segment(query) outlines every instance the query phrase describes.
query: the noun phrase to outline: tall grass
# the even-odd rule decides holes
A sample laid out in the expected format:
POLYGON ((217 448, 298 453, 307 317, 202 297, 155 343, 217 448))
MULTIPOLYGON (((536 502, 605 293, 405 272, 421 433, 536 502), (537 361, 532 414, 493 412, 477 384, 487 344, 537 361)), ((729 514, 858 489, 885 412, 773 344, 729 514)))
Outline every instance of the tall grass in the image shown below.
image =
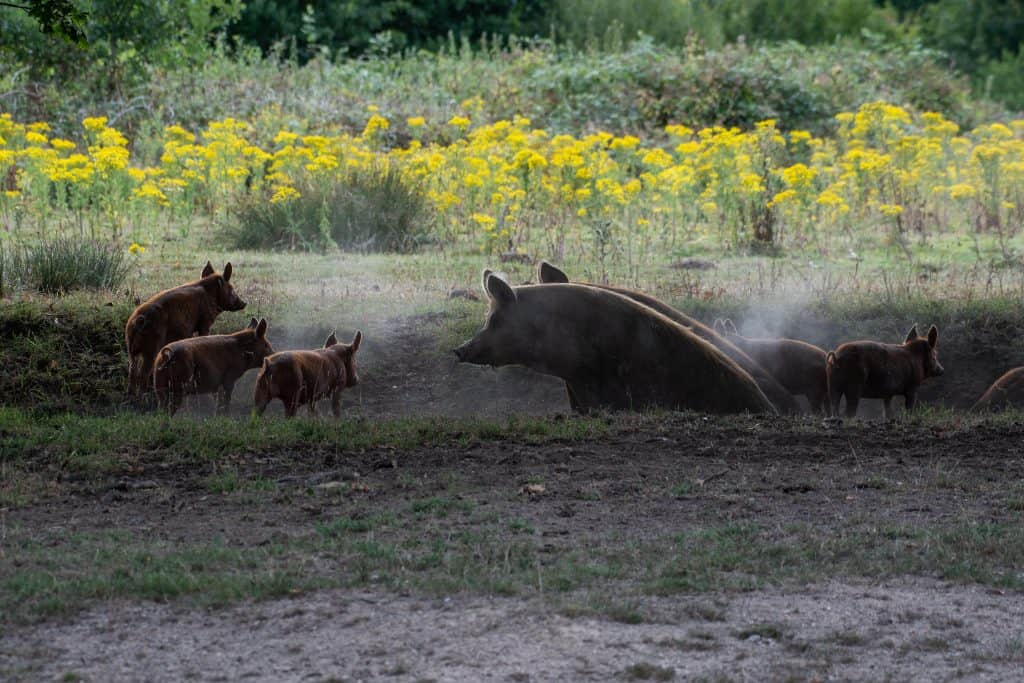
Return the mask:
POLYGON ((0 250, 0 295, 5 288, 20 286, 51 294, 60 294, 79 289, 97 289, 110 290, 118 288, 127 277, 131 265, 125 251, 117 246, 96 241, 61 237, 26 247, 0 250))
POLYGON ((293 249, 316 251, 337 247, 346 250, 368 252, 406 252, 422 244, 430 225, 427 201, 420 189, 400 175, 396 168, 352 170, 338 182, 305 183, 299 187, 300 197, 289 201, 272 203, 259 193, 243 195, 234 206, 225 233, 235 247, 245 249, 293 249))

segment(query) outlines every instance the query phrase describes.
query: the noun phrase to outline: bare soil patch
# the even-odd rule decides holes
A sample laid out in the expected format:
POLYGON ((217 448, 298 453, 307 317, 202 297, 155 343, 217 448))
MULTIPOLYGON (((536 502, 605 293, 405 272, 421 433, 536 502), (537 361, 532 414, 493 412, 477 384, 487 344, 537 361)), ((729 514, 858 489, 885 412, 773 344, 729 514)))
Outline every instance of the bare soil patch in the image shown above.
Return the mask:
POLYGON ((647 599, 648 621, 632 624, 556 611, 543 601, 458 596, 441 599, 426 599, 373 592, 336 591, 213 612, 171 606, 115 603, 99 607, 63 624, 40 626, 5 636, 0 643, 0 669, 16 680, 176 680, 221 681, 391 680, 400 681, 745 680, 1017 680, 1024 660, 1024 597, 973 587, 948 586, 934 581, 916 580, 877 584, 828 582, 799 592, 776 590, 711 596, 647 599))
MULTIPOLYGON (((659 537, 693 525, 749 521, 770 528, 796 521, 823 527, 848 527, 851 523, 908 525, 966 518, 996 522, 1016 522, 1021 513, 1010 500, 1022 494, 1010 485, 1024 479, 1023 425, 987 424, 961 429, 864 422, 827 430, 818 418, 722 417, 675 414, 616 423, 611 436, 598 441, 534 444, 512 441, 477 441, 462 447, 431 447, 399 452, 388 448, 346 453, 327 449, 228 454, 207 466, 178 466, 158 460, 146 463, 132 475, 105 480, 64 480, 60 497, 6 512, 6 523, 46 537, 116 528, 174 541, 223 539, 228 544, 251 545, 273 534, 306 533, 312 520, 403 511, 416 499, 440 495, 458 499, 497 518, 521 520, 549 545, 578 545, 621 536, 636 540, 659 537), (211 492, 210 478, 230 467, 240 481, 273 481, 274 491, 259 496, 211 492), (346 495, 331 495, 330 482, 345 483, 346 495)), ((450 523, 473 525, 472 516, 450 523)))

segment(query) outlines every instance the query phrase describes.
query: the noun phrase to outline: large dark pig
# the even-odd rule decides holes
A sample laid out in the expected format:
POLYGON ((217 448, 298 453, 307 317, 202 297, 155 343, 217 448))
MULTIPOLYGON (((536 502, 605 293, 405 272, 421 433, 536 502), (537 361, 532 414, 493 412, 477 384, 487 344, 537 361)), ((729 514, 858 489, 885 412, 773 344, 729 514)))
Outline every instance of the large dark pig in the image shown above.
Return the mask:
POLYGON ((322 349, 286 351, 275 354, 265 360, 257 380, 254 395, 255 410, 260 416, 272 400, 280 398, 285 408, 286 416, 293 417, 300 405, 308 404, 311 415, 317 415, 316 405, 319 400, 331 398, 333 416, 338 417, 341 413, 341 394, 344 389, 359 383, 355 359, 362 338, 361 331, 357 331, 351 344, 339 344, 334 332, 327 338, 322 349))
POLYGON ((986 392, 979 399, 972 408, 973 411, 996 410, 1013 407, 1019 408, 1024 407, 1024 367, 1018 367, 1008 371, 996 380, 986 392))
MULTIPOLYGON (((577 283, 616 293, 649 307, 679 324, 689 328, 692 333, 708 342, 731 359, 742 369, 750 375, 779 412, 790 414, 800 413, 799 404, 790 392, 743 350, 705 324, 689 316, 675 308, 649 295, 629 289, 588 283, 577 283)), ((538 282, 549 284, 569 283, 568 276, 560 269, 545 261, 538 263, 538 282)))
POLYGON ((796 396, 803 395, 807 397, 812 411, 828 415, 830 411, 826 367, 826 352, 821 348, 803 341, 783 338, 751 338, 740 335, 734 323, 728 319, 715 321, 714 329, 738 346, 774 377, 787 391, 796 396))
POLYGON ((843 344, 826 355, 828 382, 833 415, 838 415, 840 399, 846 397, 846 417, 855 417, 860 398, 883 399, 886 419, 893 417, 891 401, 895 395, 905 396, 905 410, 913 410, 919 385, 927 378, 942 375, 944 370, 937 357, 937 328, 932 325, 926 338, 918 336, 916 324, 909 332, 903 344, 889 344, 872 341, 856 341, 843 344))
POLYGON ((158 405, 173 414, 178 410, 185 395, 220 393, 219 410, 225 411, 229 408, 235 382, 249 370, 260 367, 266 357, 273 353, 273 349, 266 337, 267 321, 252 319, 248 327, 235 333, 188 338, 167 344, 158 355, 154 376, 154 386, 158 405))
POLYGON ((713 413, 775 413, 774 408, 749 375, 724 354, 669 318, 624 296, 602 289, 581 285, 544 284, 513 287, 489 271, 484 271, 484 289, 491 303, 484 329, 454 351, 460 362, 496 366, 518 364, 564 380, 577 410, 636 410, 650 408, 687 409, 713 413))
POLYGON ((207 335, 219 314, 224 311, 237 311, 245 308, 246 303, 237 296, 231 285, 232 265, 227 263, 222 274, 216 273, 209 261, 202 272, 201 279, 158 293, 137 307, 128 320, 125 329, 125 340, 129 361, 129 393, 139 394, 151 383, 154 364, 158 352, 168 343, 198 335, 207 335))

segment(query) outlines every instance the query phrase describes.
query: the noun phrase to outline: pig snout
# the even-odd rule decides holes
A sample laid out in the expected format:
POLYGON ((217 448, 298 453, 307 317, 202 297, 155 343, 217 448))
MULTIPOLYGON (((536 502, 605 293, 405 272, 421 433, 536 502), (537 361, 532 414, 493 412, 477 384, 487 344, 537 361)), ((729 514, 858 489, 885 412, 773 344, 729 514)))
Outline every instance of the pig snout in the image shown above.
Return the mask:
POLYGON ((248 305, 245 301, 238 297, 236 297, 233 303, 234 306, 232 310, 237 311, 242 310, 248 305))
POLYGON ((479 363, 480 349, 476 337, 466 342, 453 350, 459 362, 472 363, 479 363))
POLYGON ((933 372, 934 376, 942 376, 944 373, 944 369, 942 365, 936 361, 933 372))

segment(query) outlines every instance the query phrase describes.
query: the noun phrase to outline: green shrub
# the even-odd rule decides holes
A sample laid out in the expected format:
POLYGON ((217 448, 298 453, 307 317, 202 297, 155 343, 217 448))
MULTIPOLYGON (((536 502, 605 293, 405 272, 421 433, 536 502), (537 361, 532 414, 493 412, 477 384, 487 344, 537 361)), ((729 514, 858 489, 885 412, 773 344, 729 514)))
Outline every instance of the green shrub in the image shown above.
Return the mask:
POLYGON ((447 120, 461 112, 460 103, 474 96, 482 97, 482 109, 471 111, 474 124, 525 115, 550 133, 582 134, 600 128, 643 135, 659 134, 668 120, 698 127, 720 123, 748 124, 764 118, 777 118, 781 127, 829 131, 836 111, 850 111, 867 102, 883 100, 939 112, 966 128, 1007 115, 990 101, 972 95, 969 81, 945 68, 934 51, 877 42, 869 49, 848 42, 809 47, 794 43, 758 46, 735 44, 716 49, 667 47, 647 38, 626 43, 614 53, 553 46, 547 42, 462 47, 437 53, 421 52, 333 61, 317 60, 305 65, 247 48, 232 54, 220 49, 195 66, 151 70, 147 85, 109 99, 78 87, 64 87, 57 79, 36 81, 30 90, 23 82, 18 65, 0 66, 0 89, 11 93, 4 106, 19 121, 47 120, 55 135, 81 139, 81 117, 87 113, 124 112, 113 124, 129 136, 150 165, 158 162, 164 125, 178 124, 195 132, 207 122, 229 116, 253 121, 260 141, 266 145, 282 127, 302 132, 333 130, 362 131, 371 103, 392 122, 385 144, 404 144, 413 132, 425 143, 446 142, 447 120), (406 117, 424 116, 429 124, 415 133, 405 127, 406 117))
POLYGON ((428 208, 426 199, 420 189, 400 176, 397 170, 362 169, 349 172, 341 181, 331 185, 307 184, 298 188, 300 197, 272 204, 265 194, 257 192, 247 195, 233 208, 230 224, 226 228, 227 236, 235 247, 245 249, 288 249, 319 250, 337 247, 351 251, 394 252, 409 251, 421 244, 427 233, 428 208))
POLYGON ((7 250, 3 257, 3 274, 6 278, 7 286, 21 285, 44 293, 60 294, 79 289, 103 289, 110 290, 118 288, 127 277, 130 267, 126 252, 116 246, 91 240, 57 238, 32 246, 7 250))

